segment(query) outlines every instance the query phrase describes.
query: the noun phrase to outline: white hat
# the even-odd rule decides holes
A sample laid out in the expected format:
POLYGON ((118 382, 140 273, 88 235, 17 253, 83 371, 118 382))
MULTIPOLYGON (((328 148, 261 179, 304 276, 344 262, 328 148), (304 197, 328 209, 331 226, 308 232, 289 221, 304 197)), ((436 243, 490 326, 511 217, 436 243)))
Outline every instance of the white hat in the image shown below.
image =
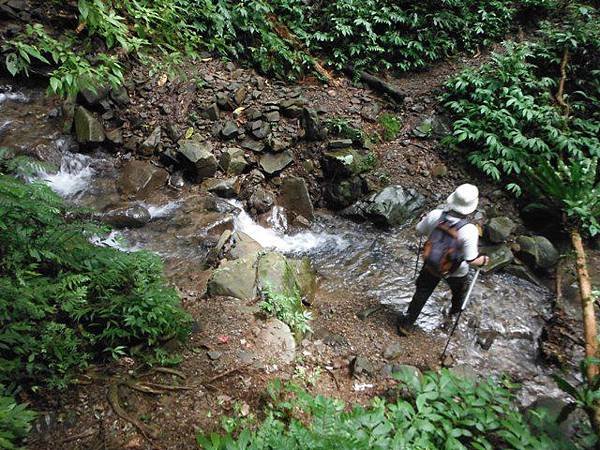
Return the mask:
POLYGON ((477 209, 479 192, 476 186, 469 184, 463 184, 458 187, 447 199, 448 210, 452 210, 464 215, 469 215, 477 209))

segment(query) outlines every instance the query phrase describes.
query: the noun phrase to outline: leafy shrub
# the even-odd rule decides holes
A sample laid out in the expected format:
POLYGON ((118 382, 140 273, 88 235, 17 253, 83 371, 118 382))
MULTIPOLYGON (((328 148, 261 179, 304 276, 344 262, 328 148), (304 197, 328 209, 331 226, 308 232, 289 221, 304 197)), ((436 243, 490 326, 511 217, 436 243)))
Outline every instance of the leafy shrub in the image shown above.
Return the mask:
POLYGON ((547 449, 579 448, 570 443, 550 438, 542 432, 531 428, 521 413, 515 408, 508 384, 498 384, 492 381, 478 382, 459 378, 444 369, 439 373, 429 372, 421 380, 408 372, 399 375, 404 394, 391 402, 376 398, 370 407, 355 406, 350 412, 342 401, 318 395, 314 396, 292 385, 282 393, 276 387, 272 389, 272 401, 261 423, 252 423, 242 418, 228 421, 225 434, 197 435, 197 441, 205 450, 238 449, 348 449, 468 449, 547 449))
POLYGON ((383 140, 390 141, 395 139, 399 133, 402 127, 402 122, 395 116, 387 113, 383 113, 378 119, 379 123, 383 130, 383 140))
POLYGON ((13 397, 1 394, 4 386, 0 385, 0 448, 10 450, 19 448, 19 443, 28 433, 31 427, 31 423, 35 417, 35 413, 27 409, 26 405, 17 403, 13 397))
POLYGON ((43 380, 50 387, 65 388, 75 371, 86 366, 91 361, 127 353, 136 345, 157 346, 165 337, 183 337, 188 330, 189 316, 179 307, 179 298, 174 290, 166 286, 159 257, 146 252, 124 253, 111 248, 93 246, 89 240, 92 235, 104 231, 91 224, 69 217, 61 199, 46 186, 39 184, 26 185, 9 176, 0 175, 0 231, 3 237, 0 244, 0 383, 18 379, 22 384, 34 384, 43 380))
POLYGON ((490 63, 479 68, 467 70, 447 83, 444 98, 446 107, 454 115, 453 137, 447 141, 452 145, 461 145, 467 150, 469 160, 493 179, 508 181, 507 188, 517 194, 525 192, 566 212, 570 216, 577 219, 593 235, 599 232, 600 207, 597 160, 600 155, 600 89, 598 61, 600 57, 600 29, 597 25, 598 15, 591 7, 574 7, 569 10, 562 24, 546 24, 542 27, 539 41, 531 44, 507 44, 505 53, 493 55, 490 63), (568 106, 568 114, 556 99, 561 74, 560 67, 566 51, 568 55, 568 77, 563 96, 568 106))
POLYGON ((300 294, 297 288, 289 294, 275 292, 271 289, 265 289, 262 293, 264 299, 260 304, 261 309, 277 318, 288 325, 294 334, 301 336, 312 330, 309 324, 312 315, 308 311, 304 311, 300 294))

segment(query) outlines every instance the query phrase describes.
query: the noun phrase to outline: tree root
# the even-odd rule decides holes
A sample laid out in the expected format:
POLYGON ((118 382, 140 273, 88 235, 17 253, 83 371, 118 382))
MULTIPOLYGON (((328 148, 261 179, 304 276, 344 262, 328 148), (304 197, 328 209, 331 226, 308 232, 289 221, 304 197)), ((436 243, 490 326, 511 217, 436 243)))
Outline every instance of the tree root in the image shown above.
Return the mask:
POLYGON ((247 367, 251 365, 253 363, 247 363, 221 373, 209 379, 202 383, 200 384, 205 385, 207 385, 212 383, 217 380, 218 380, 238 371, 247 367))
POLYGON ((325 366, 325 370, 326 370, 333 380, 335 384, 338 391, 340 390, 340 386, 336 376, 335 375, 332 370, 325 366))
POLYGON ((156 439, 158 436, 158 431, 144 424, 136 418, 128 414, 125 410, 120 401, 118 390, 118 388, 121 383, 116 383, 109 386, 107 395, 108 401, 116 415, 135 426, 143 436, 148 440, 156 439))

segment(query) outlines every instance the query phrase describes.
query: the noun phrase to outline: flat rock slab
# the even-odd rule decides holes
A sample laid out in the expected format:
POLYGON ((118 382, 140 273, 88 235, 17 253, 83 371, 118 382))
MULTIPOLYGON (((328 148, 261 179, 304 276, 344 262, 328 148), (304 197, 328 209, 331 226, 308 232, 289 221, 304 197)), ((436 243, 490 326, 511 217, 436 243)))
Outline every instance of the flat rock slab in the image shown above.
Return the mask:
POLYGON ((268 174, 271 175, 275 174, 281 171, 294 161, 289 151, 285 151, 275 154, 267 154, 263 155, 260 159, 260 165, 263 171, 268 174))
POLYGON ((271 318, 261 327, 255 340, 256 347, 255 356, 258 365, 262 366, 267 365, 283 365, 293 363, 296 351, 296 343, 293 335, 288 325, 277 319, 271 318))

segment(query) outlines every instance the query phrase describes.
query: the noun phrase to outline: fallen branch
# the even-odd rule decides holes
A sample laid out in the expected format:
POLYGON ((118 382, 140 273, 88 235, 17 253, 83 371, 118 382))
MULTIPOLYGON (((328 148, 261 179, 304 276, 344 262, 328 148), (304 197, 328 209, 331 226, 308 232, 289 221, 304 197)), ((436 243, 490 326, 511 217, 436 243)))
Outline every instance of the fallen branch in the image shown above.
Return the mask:
POLYGON ((335 384, 338 391, 340 390, 340 386, 338 382, 337 378, 331 369, 330 369, 326 366, 324 366, 325 369, 329 374, 332 378, 335 384))
POLYGON ((389 95, 395 102, 401 103, 404 101, 405 95, 401 89, 391 84, 380 78, 370 74, 362 70, 358 70, 351 66, 347 66, 346 71, 351 77, 355 76, 376 91, 389 95))
POLYGON ((76 440, 83 439, 93 436, 97 431, 94 429, 90 429, 85 431, 65 438, 59 441, 57 441, 61 444, 63 444, 68 443, 76 440))

